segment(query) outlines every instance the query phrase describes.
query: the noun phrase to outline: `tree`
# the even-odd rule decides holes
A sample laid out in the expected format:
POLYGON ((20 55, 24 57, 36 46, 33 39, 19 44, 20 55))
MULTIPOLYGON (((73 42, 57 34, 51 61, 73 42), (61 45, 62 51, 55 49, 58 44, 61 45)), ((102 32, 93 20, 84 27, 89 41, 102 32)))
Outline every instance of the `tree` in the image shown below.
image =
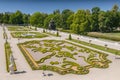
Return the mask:
POLYGON ((83 10, 79 10, 75 13, 77 14, 74 14, 73 21, 70 27, 71 27, 72 31, 75 33, 79 34, 83 34, 89 31, 90 29, 90 21, 89 17, 90 19, 89 15, 91 15, 85 12, 87 11, 83 10))
POLYGON ((2 19, 3 19, 3 23, 8 24, 9 24, 10 14, 10 13, 5 12, 2 19))
POLYGON ((53 12, 54 16, 56 14, 60 14, 60 10, 58 9, 54 11, 53 12))
POLYGON ((49 24, 50 20, 54 18, 54 15, 52 14, 50 14, 45 18, 44 23, 44 28, 48 29, 49 24))
POLYGON ((0 13, 0 23, 3 23, 3 13, 0 13))
POLYGON ((22 16, 23 18, 23 16, 21 11, 17 10, 15 14, 16 25, 17 24, 23 24, 22 16))
POLYGON ((57 30, 56 36, 59 36, 59 32, 57 30))
POLYGON ((23 24, 23 17, 22 19, 23 16, 21 11, 18 10, 10 16, 10 23, 13 24, 23 24))
POLYGON ((61 16, 62 14, 62 28, 65 29, 70 29, 70 26, 68 26, 66 20, 67 22, 68 17, 73 14, 74 14, 74 12, 68 9, 64 9, 66 10, 63 10, 61 16))
POLYGON ((113 4, 112 11, 114 12, 118 12, 119 8, 119 7, 116 3, 114 6, 113 4))
POLYGON ((29 14, 23 14, 23 23, 24 25, 28 25, 29 24, 29 20, 30 16, 29 14))
POLYGON ((35 13, 31 15, 30 20, 30 24, 37 27, 43 27, 44 22, 44 18, 42 13, 39 12, 35 12, 35 13))
POLYGON ((72 40, 72 37, 70 33, 69 36, 69 40, 72 40))
POLYGON ((91 25, 92 27, 92 31, 99 31, 98 16, 100 11, 100 8, 99 7, 96 7, 92 8, 92 17, 93 21, 91 25))
POLYGON ((106 32, 106 28, 107 30, 106 26, 107 27, 105 23, 106 17, 106 15, 104 11, 101 11, 98 16, 98 23, 99 21, 98 25, 99 23, 99 28, 100 32, 106 32))
MULTIPOLYGON (((70 15, 67 19, 66 24, 67 22, 67 26, 71 26, 71 25, 73 22, 74 14, 70 15)), ((70 28, 71 30, 71 27, 70 28)))

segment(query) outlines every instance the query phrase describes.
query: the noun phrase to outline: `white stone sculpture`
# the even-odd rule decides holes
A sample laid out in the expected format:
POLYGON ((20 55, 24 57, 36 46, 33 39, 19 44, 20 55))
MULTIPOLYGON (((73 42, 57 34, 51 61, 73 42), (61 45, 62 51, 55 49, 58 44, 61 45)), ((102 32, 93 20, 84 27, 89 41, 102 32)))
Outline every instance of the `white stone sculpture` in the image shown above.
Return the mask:
POLYGON ((14 74, 14 58, 12 54, 10 56, 10 61, 9 70, 10 74, 14 74))

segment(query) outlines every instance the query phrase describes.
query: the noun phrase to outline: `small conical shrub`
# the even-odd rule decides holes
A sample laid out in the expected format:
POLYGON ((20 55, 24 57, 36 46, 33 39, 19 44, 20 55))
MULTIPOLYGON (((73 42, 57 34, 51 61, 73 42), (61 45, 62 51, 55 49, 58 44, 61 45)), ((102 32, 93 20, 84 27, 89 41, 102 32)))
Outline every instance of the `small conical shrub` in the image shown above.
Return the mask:
POLYGON ((57 30, 56 36, 59 36, 59 32, 57 30))
POLYGON ((45 33, 45 29, 43 29, 43 33, 45 33))
POLYGON ((69 40, 72 40, 72 37, 70 33, 69 36, 69 40))

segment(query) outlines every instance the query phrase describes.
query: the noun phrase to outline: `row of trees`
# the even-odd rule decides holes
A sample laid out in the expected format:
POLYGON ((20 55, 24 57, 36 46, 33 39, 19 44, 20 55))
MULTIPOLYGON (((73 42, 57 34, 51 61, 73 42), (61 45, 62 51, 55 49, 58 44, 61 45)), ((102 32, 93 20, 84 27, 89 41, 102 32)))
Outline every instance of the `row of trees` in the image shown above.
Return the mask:
POLYGON ((79 10, 76 12, 71 11, 73 10, 66 9, 61 12, 58 10, 53 11, 53 13, 49 14, 39 12, 35 12, 35 13, 31 15, 29 14, 25 14, 20 11, 16 11, 15 13, 10 13, 8 12, 4 13, 0 13, 0 23, 11 24, 27 25, 29 24, 33 26, 40 27, 48 28, 49 23, 52 18, 55 22, 57 28, 61 28, 67 30, 72 30, 73 32, 78 34, 86 32, 95 31, 106 32, 110 32, 116 30, 120 25, 120 14, 119 7, 116 5, 114 5, 112 9, 107 11, 101 11, 99 7, 95 7, 90 10, 86 9, 88 10, 79 10))

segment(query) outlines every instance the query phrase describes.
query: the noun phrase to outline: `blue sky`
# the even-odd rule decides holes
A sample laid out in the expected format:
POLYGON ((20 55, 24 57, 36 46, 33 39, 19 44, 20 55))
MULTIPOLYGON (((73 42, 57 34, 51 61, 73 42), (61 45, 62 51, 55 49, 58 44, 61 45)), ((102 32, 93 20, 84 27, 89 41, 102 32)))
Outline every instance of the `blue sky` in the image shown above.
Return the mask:
POLYGON ((58 9, 62 11, 62 10, 66 9, 70 9, 74 11, 77 11, 79 9, 92 9, 93 7, 97 7, 96 6, 101 8, 101 10, 110 10, 114 4, 117 4, 120 8, 120 1, 118 0, 0 0, 0 12, 16 12, 14 11, 19 10, 23 12, 24 13, 29 13, 31 14, 37 11, 43 12, 46 13, 51 13, 55 10, 58 9))

